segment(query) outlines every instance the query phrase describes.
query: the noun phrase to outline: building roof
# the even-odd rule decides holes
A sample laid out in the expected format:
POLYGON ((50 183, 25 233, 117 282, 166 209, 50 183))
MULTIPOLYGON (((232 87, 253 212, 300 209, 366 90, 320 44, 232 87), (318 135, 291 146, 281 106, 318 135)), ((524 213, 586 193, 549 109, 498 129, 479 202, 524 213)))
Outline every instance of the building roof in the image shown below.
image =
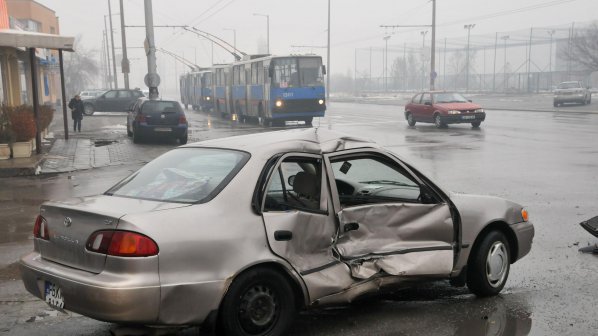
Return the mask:
POLYGON ((0 47, 27 48, 59 49, 67 51, 74 51, 74 44, 75 38, 73 37, 41 33, 7 29, 0 29, 0 47))

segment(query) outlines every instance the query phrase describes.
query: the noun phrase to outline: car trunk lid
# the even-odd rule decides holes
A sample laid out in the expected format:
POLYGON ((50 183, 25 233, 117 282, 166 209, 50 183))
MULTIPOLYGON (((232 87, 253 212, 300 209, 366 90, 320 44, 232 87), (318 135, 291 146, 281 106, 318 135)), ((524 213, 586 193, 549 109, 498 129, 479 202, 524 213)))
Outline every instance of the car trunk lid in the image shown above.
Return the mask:
POLYGON ((160 202, 102 195, 97 196, 72 199, 62 202, 48 202, 42 205, 40 213, 45 220, 49 234, 49 240, 35 239, 42 258, 74 268, 94 273, 98 273, 103 270, 106 258, 106 254, 91 252, 86 249, 86 242, 93 233, 99 230, 114 230, 118 228, 119 218, 127 214, 156 211, 184 206, 188 204, 160 202))

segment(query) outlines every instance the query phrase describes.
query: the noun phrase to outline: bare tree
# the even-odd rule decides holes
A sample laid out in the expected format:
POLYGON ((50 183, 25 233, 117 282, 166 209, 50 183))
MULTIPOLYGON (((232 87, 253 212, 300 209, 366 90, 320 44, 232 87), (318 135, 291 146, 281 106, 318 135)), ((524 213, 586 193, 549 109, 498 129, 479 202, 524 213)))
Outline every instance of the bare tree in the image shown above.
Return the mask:
POLYGON ((577 31, 571 39, 569 48, 564 48, 559 55, 560 59, 571 60, 579 64, 591 71, 598 71, 598 23, 594 22, 590 27, 577 31))
POLYGON ((95 82, 99 72, 99 66, 94 56, 97 54, 97 51, 85 49, 81 43, 79 38, 76 39, 75 47, 76 52, 67 54, 65 58, 65 84, 67 96, 71 96, 87 88, 95 82))

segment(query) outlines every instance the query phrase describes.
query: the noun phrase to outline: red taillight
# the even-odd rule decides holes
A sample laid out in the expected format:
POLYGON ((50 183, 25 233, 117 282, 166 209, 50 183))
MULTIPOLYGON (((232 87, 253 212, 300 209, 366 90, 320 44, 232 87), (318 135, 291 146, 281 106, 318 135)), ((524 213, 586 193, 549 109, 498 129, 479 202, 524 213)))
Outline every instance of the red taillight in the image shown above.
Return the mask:
POLYGON ((146 118, 144 114, 138 113, 135 119, 136 119, 136 121, 141 123, 146 122, 146 118))
POLYGON ((98 231, 91 235, 86 244, 87 249, 94 252, 115 256, 130 257, 144 257, 157 255, 159 250, 157 245, 153 240, 146 236, 138 233, 126 231, 112 231, 106 230, 104 231, 98 231))
POLYGON ((180 115, 179 118, 179 124, 187 124, 186 116, 184 115, 180 115))
POLYGON ((45 218, 40 215, 38 215, 35 222, 34 227, 33 233, 35 238, 40 238, 45 240, 49 240, 49 233, 47 221, 46 222, 45 218))

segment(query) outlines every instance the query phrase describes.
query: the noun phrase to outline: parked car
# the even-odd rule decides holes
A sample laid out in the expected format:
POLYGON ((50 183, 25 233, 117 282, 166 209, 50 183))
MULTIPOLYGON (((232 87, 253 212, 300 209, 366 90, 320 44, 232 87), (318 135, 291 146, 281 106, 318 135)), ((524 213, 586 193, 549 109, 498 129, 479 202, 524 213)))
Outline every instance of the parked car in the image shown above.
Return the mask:
POLYGON ((415 126, 416 122, 435 123, 438 128, 446 127, 448 124, 461 123, 470 123, 474 127, 479 127, 481 122, 485 120, 486 114, 483 108, 479 105, 475 104, 468 100, 459 93, 453 92, 448 92, 433 91, 429 92, 417 93, 405 107, 405 118, 410 126, 415 126))
POLYGON ((79 95, 80 95, 81 99, 85 100, 87 99, 94 98, 106 92, 106 90, 88 90, 84 91, 81 91, 79 95))
POLYGON ((126 112, 137 99, 144 96, 140 90, 133 90, 119 89, 117 90, 109 90, 95 97, 84 100, 84 113, 87 115, 92 115, 96 112, 126 112))
POLYGON ((188 139, 188 124, 185 113, 177 101, 155 100, 150 100, 146 98, 139 98, 135 104, 131 107, 127 116, 127 135, 133 138, 134 143, 139 143, 142 139, 153 138, 167 138, 178 139, 181 144, 186 144, 188 139))
POLYGON ((531 250, 534 228, 523 205, 496 197, 458 194, 445 191, 403 159, 372 142, 322 129, 309 128, 232 137, 186 145, 165 153, 100 195, 44 203, 34 225, 34 251, 21 259, 20 265, 23 282, 28 291, 51 305, 104 321, 151 325, 195 325, 214 322, 225 335, 284 335, 298 308, 351 302, 360 295, 377 292, 383 287, 405 286, 422 281, 449 279, 454 286, 466 285, 478 296, 497 295, 506 283, 511 265, 531 250))
POLYGON ((584 86, 582 82, 578 81, 561 82, 554 91, 553 107, 558 107, 566 103, 578 103, 584 105, 591 103, 591 94, 590 87, 584 86))

